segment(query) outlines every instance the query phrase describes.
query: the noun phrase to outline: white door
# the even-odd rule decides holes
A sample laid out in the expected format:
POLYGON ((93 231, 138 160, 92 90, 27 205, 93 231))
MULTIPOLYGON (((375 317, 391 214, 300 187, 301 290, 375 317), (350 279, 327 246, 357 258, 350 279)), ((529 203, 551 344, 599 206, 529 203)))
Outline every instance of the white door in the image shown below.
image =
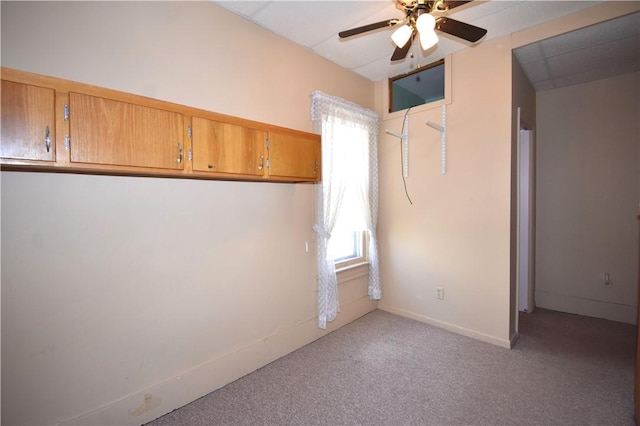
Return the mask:
POLYGON ((531 237, 530 233, 531 213, 531 181, 532 177, 531 162, 531 131, 527 130, 520 130, 519 157, 518 220, 518 246, 518 299, 519 311, 529 312, 530 278, 530 257, 531 237))

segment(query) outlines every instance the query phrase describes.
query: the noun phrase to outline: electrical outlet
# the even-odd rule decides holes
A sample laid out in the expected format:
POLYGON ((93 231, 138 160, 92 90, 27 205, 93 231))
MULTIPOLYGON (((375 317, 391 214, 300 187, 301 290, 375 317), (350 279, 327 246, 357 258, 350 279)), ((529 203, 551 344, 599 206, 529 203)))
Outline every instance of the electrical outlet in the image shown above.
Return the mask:
POLYGON ((436 287, 436 298, 442 300, 444 299, 444 288, 442 287, 436 287))

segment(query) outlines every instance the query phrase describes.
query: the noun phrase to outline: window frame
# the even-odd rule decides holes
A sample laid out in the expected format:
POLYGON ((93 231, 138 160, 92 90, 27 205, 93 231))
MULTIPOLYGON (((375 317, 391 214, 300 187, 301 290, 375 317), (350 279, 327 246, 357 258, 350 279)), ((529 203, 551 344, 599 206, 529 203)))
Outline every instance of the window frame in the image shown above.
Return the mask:
POLYGON ((399 109, 393 112, 393 90, 394 82, 420 73, 439 66, 443 66, 443 97, 441 98, 415 105, 410 108, 418 107, 424 105, 430 104, 444 100, 446 97, 446 84, 447 76, 445 59, 443 58, 421 67, 419 67, 407 73, 395 76, 388 79, 388 112, 390 113, 404 111, 409 108, 399 109))
MULTIPOLYGON (((444 58, 445 72, 445 83, 444 99, 442 99, 413 107, 412 106, 410 114, 417 113, 439 108, 443 105, 450 105, 452 102, 452 72, 451 55, 449 55, 444 58)), ((393 112, 389 112, 390 108, 390 81, 389 84, 382 84, 383 97, 385 104, 383 110, 383 115, 380 119, 385 120, 404 117, 406 109, 393 112)))
POLYGON ((338 260, 334 261, 336 272, 339 272, 357 267, 363 265, 369 264, 369 236, 367 230, 354 230, 353 232, 361 234, 358 237, 360 246, 359 255, 355 257, 338 260))

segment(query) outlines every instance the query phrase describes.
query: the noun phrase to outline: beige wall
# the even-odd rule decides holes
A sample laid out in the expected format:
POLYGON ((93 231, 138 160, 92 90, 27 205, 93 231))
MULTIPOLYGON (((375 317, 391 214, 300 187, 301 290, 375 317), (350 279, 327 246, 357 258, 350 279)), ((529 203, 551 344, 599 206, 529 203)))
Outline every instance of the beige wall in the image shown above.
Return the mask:
MULTIPOLYGON (((447 107, 448 171, 441 175, 440 160, 440 133, 425 125, 426 120, 441 122, 441 109, 417 108, 410 113, 410 175, 407 179, 407 186, 413 205, 405 197, 402 181, 399 140, 384 133, 384 129, 401 130, 403 113, 390 114, 382 121, 379 152, 380 186, 379 236, 382 279, 384 286, 380 308, 447 328, 460 333, 503 346, 509 347, 510 264, 511 83, 511 49, 509 36, 483 43, 453 55, 451 59, 451 102, 447 107), (438 285, 445 288, 445 300, 436 300, 435 289, 438 285)), ((382 81, 378 86, 378 105, 387 108, 382 81)))
POLYGON ((538 142, 537 263, 536 301, 538 306, 636 324, 636 302, 638 275, 637 217, 639 205, 639 165, 640 74, 635 73, 585 84, 537 93, 538 142), (605 288, 603 274, 610 273, 612 285, 605 288))
MULTIPOLYGON (((384 129, 400 130, 403 114, 384 114, 380 139, 380 238, 381 267, 384 289, 380 308, 423 321, 502 346, 509 346, 515 335, 515 206, 515 149, 514 108, 521 105, 527 121, 535 122, 534 101, 531 89, 525 85, 520 70, 512 63, 511 50, 536 41, 639 10, 638 2, 608 2, 502 38, 482 43, 452 56, 452 96, 448 111, 448 174, 440 175, 439 134, 423 124, 427 119, 439 122, 441 109, 416 109, 410 113, 410 176, 406 182, 414 204, 410 205, 404 196, 398 140, 384 133, 384 129), (445 300, 434 298, 437 285, 445 288, 445 300)), ((376 83, 376 108, 382 113, 387 110, 385 82, 376 83)))
MULTIPOLYGON (((315 237, 311 230, 315 209, 315 185, 304 185, 2 172, 2 424, 140 424, 179 407, 321 336, 316 320, 315 237)), ((312 130, 309 118, 310 93, 317 89, 374 108, 374 85, 208 2, 50 2, 2 2, 2 65, 116 89, 307 131, 312 130)), ((333 329, 377 307, 367 298, 366 276, 340 284, 341 311, 333 329)))

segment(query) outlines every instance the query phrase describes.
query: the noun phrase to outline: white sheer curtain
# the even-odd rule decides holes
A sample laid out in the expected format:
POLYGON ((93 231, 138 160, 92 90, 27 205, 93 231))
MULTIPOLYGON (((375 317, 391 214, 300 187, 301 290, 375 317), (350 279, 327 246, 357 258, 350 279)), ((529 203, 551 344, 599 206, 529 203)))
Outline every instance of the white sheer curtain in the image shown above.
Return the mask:
POLYGON ((381 294, 376 233, 378 204, 377 138, 379 126, 379 118, 376 113, 346 100, 316 91, 312 93, 311 115, 314 125, 314 131, 322 135, 322 182, 318 191, 316 224, 312 227, 318 236, 318 323, 320 328, 325 329, 326 323, 334 320, 339 310, 338 293, 334 259, 329 250, 329 241, 342 205, 348 179, 352 187, 356 181, 357 204, 361 213, 361 219, 369 235, 369 261, 370 265, 368 294, 373 299, 381 299, 381 294), (363 154, 355 158, 350 154, 349 144, 361 144, 363 154))

